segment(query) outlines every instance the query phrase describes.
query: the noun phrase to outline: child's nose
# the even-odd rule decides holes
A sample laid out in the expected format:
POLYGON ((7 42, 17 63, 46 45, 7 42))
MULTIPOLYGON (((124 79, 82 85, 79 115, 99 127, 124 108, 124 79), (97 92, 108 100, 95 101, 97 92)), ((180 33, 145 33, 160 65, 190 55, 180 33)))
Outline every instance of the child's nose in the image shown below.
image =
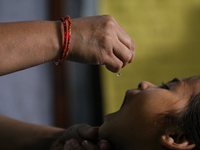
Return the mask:
POLYGON ((146 89, 150 87, 155 87, 155 85, 151 83, 146 81, 143 81, 138 84, 138 89, 141 90, 142 90, 146 89))

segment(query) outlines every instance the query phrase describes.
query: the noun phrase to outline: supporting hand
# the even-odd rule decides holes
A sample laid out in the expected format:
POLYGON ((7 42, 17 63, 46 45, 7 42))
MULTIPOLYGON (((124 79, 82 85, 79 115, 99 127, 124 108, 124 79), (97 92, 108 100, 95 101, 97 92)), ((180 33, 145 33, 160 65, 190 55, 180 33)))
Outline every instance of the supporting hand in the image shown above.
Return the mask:
POLYGON ((64 132, 62 136, 58 138, 56 142, 54 144, 52 150, 63 150, 65 144, 69 149, 70 145, 77 145, 73 148, 79 148, 80 146, 94 146, 97 148, 104 150, 111 150, 112 148, 112 147, 107 141, 99 139, 98 133, 99 127, 92 127, 88 125, 84 124, 80 124, 82 125, 75 125, 69 128, 64 132), (83 142, 87 140, 89 144, 89 145, 85 142, 83 142), (70 140, 73 139, 75 140, 70 140), (74 144, 75 143, 77 144, 74 144))
MULTIPOLYGON (((100 146, 100 147, 89 141, 85 140, 80 144, 76 141, 76 140, 72 139, 68 141, 67 141, 64 146, 64 150, 101 150, 99 149, 104 150, 112 150, 112 147, 108 144, 106 145, 108 146, 104 147, 105 145, 104 146, 100 146)), ((103 143, 105 144, 107 143, 103 143)))

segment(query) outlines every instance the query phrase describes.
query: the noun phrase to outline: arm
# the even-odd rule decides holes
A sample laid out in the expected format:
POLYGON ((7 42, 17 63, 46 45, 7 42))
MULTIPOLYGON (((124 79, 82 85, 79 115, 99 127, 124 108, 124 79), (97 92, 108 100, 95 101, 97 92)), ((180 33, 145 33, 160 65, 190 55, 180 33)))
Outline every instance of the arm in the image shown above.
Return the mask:
POLYGON ((16 120, 0 115, 0 144, 0 149, 5 150, 14 150, 12 149, 19 150, 56 150, 60 148, 63 149, 66 142, 70 140, 70 139, 74 139, 81 143, 86 140, 90 141, 90 143, 98 143, 98 147, 102 147, 103 146, 102 150, 111 150, 112 148, 110 144, 104 140, 97 141, 99 140, 98 131, 99 127, 92 127, 88 125, 85 124, 77 125, 72 126, 67 129, 63 129, 54 127, 38 125, 27 123, 16 120))
POLYGON ((14 150, 12 149, 19 150, 50 150, 53 142, 57 139, 55 138, 58 137, 62 135, 64 131, 64 129, 56 128, 57 127, 52 127, 37 125, 26 123, 19 121, 6 117, 0 115, 0 139, 1 143, 0 145, 0 149, 5 150, 14 150))
POLYGON ((51 60, 58 58, 61 50, 62 40, 62 32, 61 34, 62 25, 60 21, 31 21, 30 22, 26 22, 4 23, 0 23, 0 75, 3 75, 9 73, 27 68, 44 63, 51 60))
MULTIPOLYGON (((29 21, 25 22, 5 23, 0 23, 0 75, 6 74, 31 67, 37 65, 59 58, 62 51, 63 39, 63 27, 61 21, 29 21)), ((72 19, 72 28, 71 41, 68 55, 67 60, 90 64, 105 65, 109 70, 113 72, 117 72, 123 67, 134 59, 134 42, 120 26, 116 22, 114 18, 110 16, 95 16, 91 17, 72 19)))

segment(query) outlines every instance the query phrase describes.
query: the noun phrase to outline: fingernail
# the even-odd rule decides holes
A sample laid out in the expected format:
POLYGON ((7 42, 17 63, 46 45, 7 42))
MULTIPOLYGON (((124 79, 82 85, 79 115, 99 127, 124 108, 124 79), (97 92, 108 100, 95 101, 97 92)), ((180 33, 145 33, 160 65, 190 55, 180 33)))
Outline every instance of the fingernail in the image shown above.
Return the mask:
POLYGON ((101 144, 99 146, 100 150, 108 150, 109 148, 107 145, 108 142, 105 140, 100 140, 102 141, 98 144, 101 144))
POLYGON ((82 142, 82 146, 87 147, 91 147, 87 140, 86 140, 82 142))
POLYGON ((74 148, 78 146, 78 145, 77 141, 73 140, 70 140, 69 144, 71 148, 74 148))
POLYGON ((70 149, 69 141, 66 141, 64 146, 66 149, 70 149))
POLYGON ((100 150, 106 150, 106 149, 102 143, 100 146, 100 150))

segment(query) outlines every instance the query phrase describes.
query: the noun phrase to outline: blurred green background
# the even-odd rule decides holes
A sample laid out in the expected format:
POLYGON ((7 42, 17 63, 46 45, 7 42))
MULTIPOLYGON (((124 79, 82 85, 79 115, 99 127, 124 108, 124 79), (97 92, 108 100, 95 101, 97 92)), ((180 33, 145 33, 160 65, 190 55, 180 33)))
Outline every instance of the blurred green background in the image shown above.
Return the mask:
POLYGON ((109 14, 113 16, 121 27, 122 26, 135 42, 136 55, 135 60, 120 71, 121 76, 117 78, 117 74, 109 72, 103 67, 101 68, 102 72, 103 86, 102 86, 104 102, 105 114, 118 110, 122 103, 126 90, 137 87, 138 83, 145 80, 159 85, 162 82, 166 82, 176 77, 181 78, 200 74, 200 0, 100 0, 100 14, 109 14))

